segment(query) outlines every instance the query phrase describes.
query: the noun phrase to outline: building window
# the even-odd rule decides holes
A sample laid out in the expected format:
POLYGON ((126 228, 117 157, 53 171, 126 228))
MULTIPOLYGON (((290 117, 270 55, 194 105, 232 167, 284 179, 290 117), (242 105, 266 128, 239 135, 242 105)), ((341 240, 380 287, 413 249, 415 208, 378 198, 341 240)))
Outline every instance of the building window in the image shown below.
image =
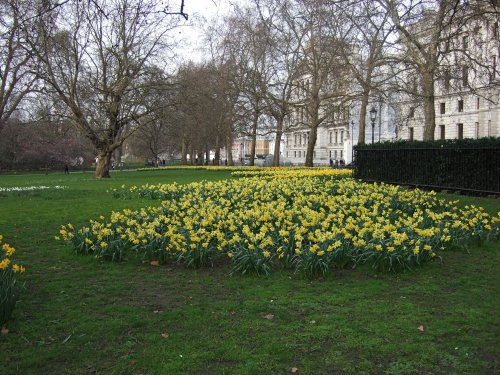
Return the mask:
POLYGON ((294 151, 294 157, 297 157, 296 151, 294 151))
POLYGON ((286 155, 287 159, 289 156, 289 152, 287 150, 286 155))
POLYGON ((480 107, 480 99, 481 98, 477 97, 476 104, 476 109, 478 109, 479 111, 480 107))
POLYGON ((332 151, 330 149, 329 154, 330 159, 332 155, 332 151))
POLYGON ((294 146, 297 146, 297 134, 294 134, 294 146))
POLYGON ((463 86, 467 86, 468 84, 468 67, 463 67, 462 70, 462 82, 463 86))
POLYGON ((330 131, 329 134, 329 144, 332 144, 333 132, 330 131))
POLYGON ((440 105, 440 114, 445 114, 446 112, 446 104, 445 102, 441 102, 440 105))
POLYGON ((342 131, 344 130, 340 131, 340 143, 343 144, 344 138, 344 131, 342 131))
POLYGON ((475 122, 475 137, 477 140, 480 136, 479 131, 479 122, 475 122))
POLYGON ((343 150, 340 150, 340 159, 343 159, 343 150))
POLYGON ((409 112, 409 118, 414 118, 415 114, 415 109, 414 107, 410 107, 409 112))
POLYGON ((414 129, 415 128, 411 127, 409 129, 409 140, 412 141, 414 140, 414 129))
POLYGON ((337 160, 337 150, 335 150, 334 153, 334 159, 337 160))
POLYGON ((287 134, 286 139, 286 147, 289 147, 289 137, 287 134))
POLYGON ((445 125, 440 125, 440 140, 445 140, 445 125))
POLYGON ((496 21, 492 26, 492 39, 496 39, 498 36, 498 21, 496 21))
POLYGON ((339 143, 338 142, 338 133, 339 132, 335 131, 335 144, 339 143))
POLYGON ((463 125, 464 124, 461 123, 457 124, 457 138, 461 140, 462 138, 463 140, 463 125))
POLYGON ((463 112, 464 110, 464 101, 462 100, 458 100, 458 112, 463 112))

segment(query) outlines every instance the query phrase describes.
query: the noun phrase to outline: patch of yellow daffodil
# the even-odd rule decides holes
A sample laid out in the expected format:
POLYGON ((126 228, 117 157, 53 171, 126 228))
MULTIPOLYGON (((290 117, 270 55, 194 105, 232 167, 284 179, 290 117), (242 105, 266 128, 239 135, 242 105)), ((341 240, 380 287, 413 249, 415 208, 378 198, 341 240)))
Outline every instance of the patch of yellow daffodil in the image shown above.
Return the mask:
POLYGON ((247 177, 258 176, 272 178, 310 177, 321 176, 330 176, 345 177, 352 176, 352 170, 348 169, 335 169, 327 167, 319 168, 297 167, 289 168, 291 167, 272 167, 268 168, 259 168, 251 169, 241 168, 231 173, 234 176, 247 177))
POLYGON ((238 166, 211 166, 198 165, 200 166, 194 165, 180 165, 178 166, 165 166, 153 167, 139 168, 138 171, 147 171, 170 170, 195 170, 218 171, 235 171, 245 169, 253 170, 260 169, 264 168, 260 166, 244 166, 246 167, 238 166))
POLYGON ((130 188, 127 194, 137 194, 163 200, 160 206, 112 213, 109 218, 92 221, 89 226, 76 230, 69 224, 61 226, 61 238, 70 242, 78 253, 88 253, 105 259, 120 260, 129 252, 134 252, 147 259, 165 261, 172 258, 194 267, 210 264, 217 258, 230 259, 234 272, 268 273, 276 263, 299 269, 310 275, 324 274, 334 267, 344 267, 366 262, 381 270, 390 271, 414 267, 435 257, 439 251, 467 238, 478 237, 497 229, 498 217, 492 218, 480 208, 473 206, 460 207, 455 203, 439 199, 435 193, 403 189, 392 185, 362 183, 351 178, 336 178, 345 175, 345 170, 321 169, 274 170, 269 167, 263 176, 260 172, 254 177, 188 184, 148 185, 130 188))
POLYGON ((18 280, 18 274, 23 273, 26 271, 24 266, 12 262, 12 257, 15 252, 15 248, 9 244, 3 241, 3 236, 0 234, 0 305, 0 328, 10 319, 20 291, 22 287, 18 280))
POLYGON ((0 235, 0 242, 1 246, 0 255, 0 272, 6 272, 11 269, 15 273, 21 273, 25 272, 25 267, 17 264, 13 264, 11 261, 11 257, 15 252, 15 248, 5 242, 2 243, 3 239, 3 235, 0 235))

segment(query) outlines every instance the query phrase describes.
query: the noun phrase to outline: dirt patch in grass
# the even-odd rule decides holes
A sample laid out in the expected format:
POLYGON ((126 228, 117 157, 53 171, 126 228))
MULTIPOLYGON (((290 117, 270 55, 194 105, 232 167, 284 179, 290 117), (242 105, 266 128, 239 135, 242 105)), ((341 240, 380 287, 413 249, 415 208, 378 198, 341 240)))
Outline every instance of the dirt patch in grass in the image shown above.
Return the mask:
POLYGON ((126 305, 144 308, 151 311, 168 311, 178 309, 197 302, 201 300, 205 303, 228 300, 234 295, 234 291, 224 283, 225 277, 223 268, 204 268, 195 270, 189 269, 175 263, 169 264, 151 268, 149 265, 145 265, 128 280, 127 292, 121 295, 122 302, 126 305))

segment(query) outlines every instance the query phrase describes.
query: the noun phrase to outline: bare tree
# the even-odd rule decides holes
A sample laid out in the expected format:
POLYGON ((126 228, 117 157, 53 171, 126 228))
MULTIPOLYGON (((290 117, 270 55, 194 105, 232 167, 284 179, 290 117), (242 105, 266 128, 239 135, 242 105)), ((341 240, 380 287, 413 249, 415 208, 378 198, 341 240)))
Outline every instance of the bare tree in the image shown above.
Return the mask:
POLYGON ((41 12, 33 31, 39 35, 39 39, 31 42, 31 46, 43 67, 43 78, 47 91, 57 96, 61 103, 58 115, 68 118, 92 143, 98 152, 98 156, 95 174, 96 178, 108 177, 112 154, 134 131, 148 120, 151 110, 143 102, 143 94, 150 80, 148 66, 154 63, 158 65, 165 60, 172 45, 169 32, 179 24, 176 17, 166 16, 170 8, 160 0, 120 0, 102 1, 70 1, 49 12, 41 12))
POLYGON ((250 165, 254 165, 256 142, 259 125, 266 108, 266 98, 269 69, 269 61, 270 45, 268 41, 269 35, 269 25, 258 17, 255 7, 248 6, 244 8, 236 7, 232 16, 227 19, 227 33, 224 38, 223 43, 227 45, 236 64, 240 78, 237 83, 239 94, 238 104, 241 113, 240 122, 246 124, 247 128, 244 133, 251 137, 250 165))
POLYGON ((342 43, 347 43, 340 39, 339 27, 342 21, 339 17, 336 24, 327 19, 330 15, 327 8, 330 2, 324 0, 297 0, 285 16, 288 27, 294 32, 296 40, 300 41, 300 61, 294 82, 294 104, 296 108, 296 117, 301 125, 309 128, 305 165, 313 167, 314 150, 317 139, 318 127, 333 116, 350 98, 348 93, 349 89, 348 70, 342 59, 340 51, 342 43))
MULTIPOLYGON (((467 28, 468 23, 477 18, 489 13, 498 15, 498 6, 493 2, 481 0, 472 1, 450 0, 412 0, 408 1, 381 0, 377 1, 386 9, 397 32, 402 49, 399 54, 399 59, 407 71, 404 77, 400 76, 399 79, 407 79, 406 85, 401 86, 403 92, 408 93, 409 97, 422 102, 424 114, 424 125, 423 140, 434 140, 436 121, 435 107, 436 83, 441 77, 447 80, 453 75, 447 65, 446 56, 450 54, 450 47, 467 28)), ((454 64, 459 65, 460 71, 458 75, 466 76, 465 70, 473 61, 477 67, 485 64, 474 60, 473 54, 469 54, 465 49, 460 48, 460 59, 455 59, 454 64)), ((469 84, 465 81, 463 86, 470 88, 469 84)), ((466 77, 461 80, 466 81, 466 77)))
POLYGON ((133 150, 136 156, 140 155, 148 159, 152 159, 157 167, 160 163, 160 155, 167 153, 173 153, 179 151, 177 145, 179 140, 176 136, 176 132, 174 128, 177 126, 178 114, 178 108, 175 102, 177 87, 174 82, 174 77, 167 77, 161 69, 156 68, 152 68, 153 70, 149 75, 155 80, 148 83, 144 92, 144 105, 148 108, 149 112, 148 118, 144 123, 129 139, 129 144, 133 150))
POLYGON ((379 97, 383 94, 384 84, 393 78, 386 66, 393 61, 388 51, 388 38, 392 35, 393 29, 388 20, 389 16, 387 12, 371 0, 352 0, 347 2, 333 3, 332 13, 341 14, 342 19, 346 21, 341 29, 342 39, 349 42, 340 44, 340 51, 345 63, 349 66, 351 74, 358 86, 359 93, 355 93, 360 98, 360 110, 358 144, 365 144, 367 106, 368 106, 371 96, 376 93, 379 97))
POLYGON ((36 80, 35 62, 33 60, 33 55, 26 42, 24 28, 30 15, 32 10, 29 2, 18 0, 2 0, 0 3, 0 133, 5 125, 19 107, 22 100, 35 88, 34 83, 36 80))
POLYGON ((266 94, 267 112, 273 117, 276 122, 275 135, 275 142, 273 154, 273 166, 279 166, 280 161, 281 145, 281 141, 285 127, 285 121, 291 114, 293 110, 292 96, 299 64, 301 60, 301 34, 297 34, 289 27, 285 16, 292 5, 289 0, 254 0, 258 9, 261 20, 261 22, 267 25, 267 36, 266 41, 269 45, 268 64, 267 90, 266 94))

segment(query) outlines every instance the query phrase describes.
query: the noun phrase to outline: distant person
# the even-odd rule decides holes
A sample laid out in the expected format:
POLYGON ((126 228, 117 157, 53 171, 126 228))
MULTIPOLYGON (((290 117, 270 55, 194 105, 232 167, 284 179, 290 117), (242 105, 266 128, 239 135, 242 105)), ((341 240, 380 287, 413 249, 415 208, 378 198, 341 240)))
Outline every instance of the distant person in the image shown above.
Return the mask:
POLYGON ((329 163, 331 168, 334 168, 334 163, 332 159, 330 157, 329 163))
POLYGON ((64 172, 65 174, 69 174, 69 168, 67 164, 65 164, 64 167, 64 172))

